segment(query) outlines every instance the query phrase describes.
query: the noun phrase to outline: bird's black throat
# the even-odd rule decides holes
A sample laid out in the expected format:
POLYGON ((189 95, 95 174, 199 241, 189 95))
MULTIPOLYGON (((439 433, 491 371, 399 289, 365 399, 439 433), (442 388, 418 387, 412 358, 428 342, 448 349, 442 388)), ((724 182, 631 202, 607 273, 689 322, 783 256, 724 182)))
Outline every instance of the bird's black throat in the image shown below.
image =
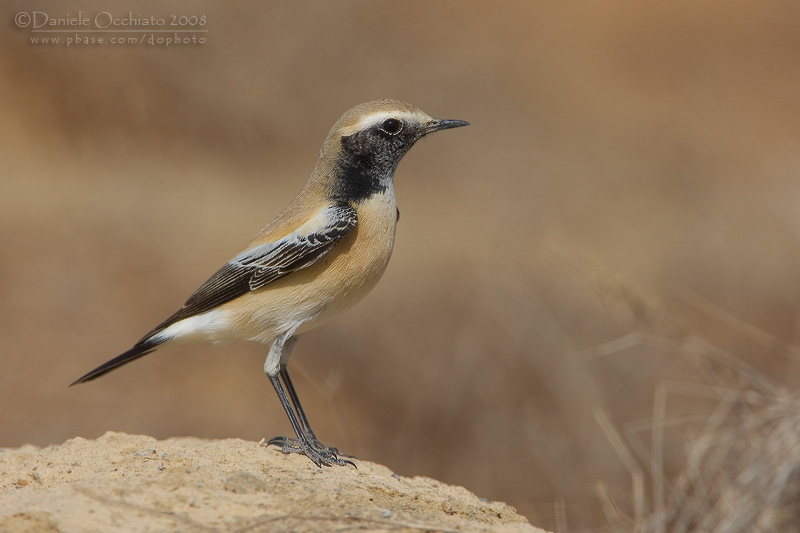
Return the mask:
POLYGON ((385 191, 389 186, 395 170, 405 151, 398 153, 395 147, 384 144, 367 132, 359 132, 341 138, 342 148, 337 159, 336 170, 337 174, 332 197, 357 202, 385 191))

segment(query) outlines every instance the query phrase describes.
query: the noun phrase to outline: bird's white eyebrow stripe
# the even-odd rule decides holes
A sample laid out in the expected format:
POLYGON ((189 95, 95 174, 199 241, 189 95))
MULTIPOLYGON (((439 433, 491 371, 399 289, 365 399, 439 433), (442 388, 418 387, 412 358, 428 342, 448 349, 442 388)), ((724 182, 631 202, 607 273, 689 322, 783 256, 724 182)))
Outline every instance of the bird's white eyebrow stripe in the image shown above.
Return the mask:
POLYGON ((361 117, 355 124, 342 128, 340 132, 342 136, 347 136, 366 129, 383 121, 388 118, 396 118, 402 121, 407 121, 413 118, 422 119, 419 115, 406 111, 379 111, 361 117))

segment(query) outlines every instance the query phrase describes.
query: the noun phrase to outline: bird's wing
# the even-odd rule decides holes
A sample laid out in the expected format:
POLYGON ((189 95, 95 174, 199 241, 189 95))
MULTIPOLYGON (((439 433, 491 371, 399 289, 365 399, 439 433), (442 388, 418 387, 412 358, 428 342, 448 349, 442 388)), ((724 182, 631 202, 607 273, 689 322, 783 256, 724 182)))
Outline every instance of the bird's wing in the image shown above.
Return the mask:
POLYGON ((181 309, 145 336, 140 342, 144 341, 160 331, 181 320, 202 313, 254 290, 259 289, 293 272, 310 266, 332 250, 337 243, 355 228, 357 221, 356 209, 344 202, 338 202, 323 209, 294 231, 276 241, 255 246, 244 251, 233 258, 202 285, 186 302, 181 309))

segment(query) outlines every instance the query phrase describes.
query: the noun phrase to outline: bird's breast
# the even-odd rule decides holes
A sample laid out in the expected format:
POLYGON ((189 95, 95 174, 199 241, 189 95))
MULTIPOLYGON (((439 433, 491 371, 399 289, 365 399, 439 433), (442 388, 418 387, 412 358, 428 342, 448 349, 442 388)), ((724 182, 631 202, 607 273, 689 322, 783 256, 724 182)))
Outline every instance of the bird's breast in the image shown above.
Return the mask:
POLYGON ((330 287, 337 301, 331 302, 330 307, 335 311, 348 307, 360 299, 374 287, 384 272, 392 253, 397 219, 397 210, 393 190, 389 188, 364 200, 357 205, 358 224, 351 234, 344 238, 323 261, 321 276, 326 279, 325 285, 330 287))
POLYGON ((238 337, 267 342, 282 332, 297 327, 296 333, 301 333, 319 325, 358 302, 376 285, 386 268, 392 252, 397 218, 397 209, 392 188, 388 188, 358 203, 356 207, 358 222, 355 228, 321 259, 315 263, 237 299, 236 305, 224 305, 229 309, 238 337))

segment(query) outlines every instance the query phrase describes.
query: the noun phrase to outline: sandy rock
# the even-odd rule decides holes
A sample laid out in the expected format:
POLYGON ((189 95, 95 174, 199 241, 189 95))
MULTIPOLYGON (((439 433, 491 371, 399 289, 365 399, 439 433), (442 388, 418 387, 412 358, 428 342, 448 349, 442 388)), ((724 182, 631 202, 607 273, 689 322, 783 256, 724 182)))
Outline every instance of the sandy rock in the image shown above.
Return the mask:
POLYGON ((150 437, 109 432, 96 440, 76 438, 43 449, 31 446, 0 451, 0 532, 227 531, 302 531, 347 530, 390 531, 482 531, 539 532, 505 503, 484 501, 463 488, 447 485, 425 477, 403 478, 380 465, 358 460, 358 469, 346 467, 318 468, 301 455, 287 455, 240 439, 216 440, 173 438, 161 442, 150 437))

